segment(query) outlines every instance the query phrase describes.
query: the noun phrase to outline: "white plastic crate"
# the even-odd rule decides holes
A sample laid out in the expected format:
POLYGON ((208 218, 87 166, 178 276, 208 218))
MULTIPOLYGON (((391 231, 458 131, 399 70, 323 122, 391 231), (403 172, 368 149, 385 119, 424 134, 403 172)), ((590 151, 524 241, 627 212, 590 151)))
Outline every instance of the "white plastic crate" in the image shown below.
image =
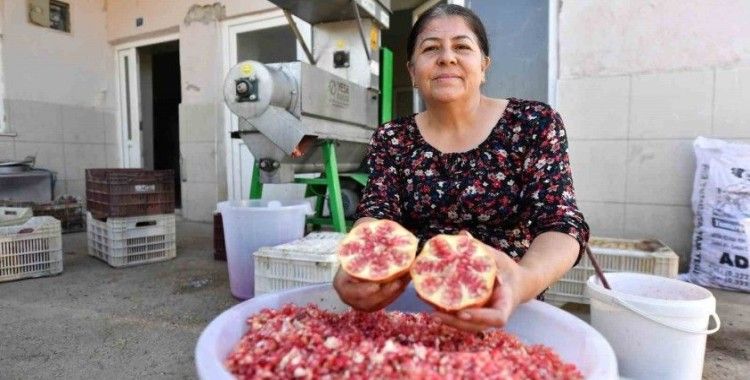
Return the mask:
MULTIPOLYGON (((611 272, 629 272, 649 274, 671 278, 675 278, 678 273, 679 256, 662 242, 653 240, 646 241, 608 238, 590 238, 589 245, 592 252, 604 273, 611 272)), ((595 275, 595 269, 585 252, 579 264, 569 271, 545 293, 545 300, 550 303, 559 305, 569 302, 585 304, 590 304, 589 296, 585 294, 586 282, 590 276, 595 275)))
POLYGON ((167 260, 176 257, 176 237, 175 218, 174 214, 163 214, 116 218, 109 218, 105 221, 96 220, 87 212, 88 254, 106 262, 113 267, 123 267, 167 260))
POLYGON ((14 226, 22 224, 28 221, 32 216, 32 209, 28 207, 0 207, 0 227, 9 226, 14 226))
POLYGON ((254 273, 255 295, 270 293, 292 288, 319 283, 329 283, 333 280, 339 265, 336 255, 336 247, 345 234, 334 232, 316 232, 292 242, 272 247, 263 247, 254 253, 254 273))
POLYGON ((47 216, 32 217, 23 224, 5 227, 0 227, 0 282, 60 274, 63 270, 61 224, 57 219, 47 216))

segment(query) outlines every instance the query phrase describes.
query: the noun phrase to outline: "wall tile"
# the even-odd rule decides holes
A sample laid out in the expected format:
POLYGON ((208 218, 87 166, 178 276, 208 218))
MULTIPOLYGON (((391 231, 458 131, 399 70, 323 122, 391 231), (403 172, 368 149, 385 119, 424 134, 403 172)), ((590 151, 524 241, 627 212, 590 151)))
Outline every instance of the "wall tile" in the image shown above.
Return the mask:
POLYGON ((626 200, 630 203, 641 203, 675 205, 690 205, 695 167, 695 159, 692 146, 692 140, 656 140, 652 141, 631 141, 628 153, 627 164, 627 187, 626 200))
POLYGON ((216 194, 216 183, 202 183, 182 182, 182 214, 185 219, 193 221, 202 221, 209 222, 213 220, 213 212, 216 208, 218 201, 216 194))
POLYGON ((563 79, 558 82, 558 110, 563 118, 566 128, 571 139, 623 139, 627 137, 630 82, 629 77, 625 76, 615 77, 596 77, 576 79, 563 79))
POLYGON ((7 159, 13 159, 16 157, 15 152, 15 142, 11 139, 4 139, 0 138, 0 160, 7 159))
POLYGON ((701 135, 708 135, 711 131, 711 107, 713 95, 713 72, 707 70, 639 75, 633 77, 630 116, 631 123, 630 130, 630 138, 691 138, 701 135))
POLYGON ((8 122, 12 131, 17 132, 17 141, 32 142, 62 142, 61 111, 60 106, 56 104, 21 100, 8 100, 8 122))
POLYGON ((92 168, 102 168, 105 164, 105 148, 104 144, 66 144, 65 150, 66 170, 68 180, 85 180, 85 169, 92 168))
POLYGON ((117 144, 119 141, 119 129, 116 120, 116 116, 115 112, 111 111, 104 111, 102 115, 103 119, 104 127, 105 142, 108 144, 117 144))
POLYGON ((183 167, 186 172, 182 177, 191 182, 206 182, 217 183, 215 143, 181 143, 180 148, 183 161, 183 167))
POLYGON ((24 142, 18 141, 15 143, 16 151, 16 157, 20 159, 30 155, 36 155, 36 167, 48 169, 57 172, 57 179, 66 179, 65 164, 63 150, 63 144, 59 143, 24 142))
POLYGON ((113 168, 118 168, 122 166, 120 160, 120 152, 116 144, 106 144, 105 147, 106 167, 113 168))
POLYGON ((103 112, 91 107, 82 107, 61 105, 62 124, 63 136, 65 142, 82 143, 105 143, 103 112))
POLYGON ((750 67, 745 67, 726 70, 717 70, 716 75, 716 80, 714 118, 714 128, 713 132, 715 136, 726 137, 750 137, 750 103, 750 67))
POLYGON ((665 206, 629 204, 626 208, 624 237, 634 239, 647 239, 651 238, 661 240, 676 252, 680 257, 680 272, 686 272, 691 252, 691 243, 693 227, 693 214, 691 208, 687 206, 665 206))
POLYGON ((626 165, 627 142, 623 140, 615 141, 596 141, 574 140, 570 142, 569 153, 577 199, 586 201, 605 202, 623 202, 625 198, 625 184, 626 178, 624 169, 626 165))
POLYGON ((625 210, 625 203, 595 202, 579 201, 577 202, 579 208, 590 227, 592 236, 603 237, 621 237, 623 233, 625 210))
POLYGON ((219 127, 223 130, 223 126, 218 125, 219 121, 218 112, 223 112, 223 108, 214 103, 193 103, 189 104, 183 103, 179 105, 179 125, 180 123, 179 138, 181 143, 188 142, 214 142, 216 138, 216 132, 219 127))

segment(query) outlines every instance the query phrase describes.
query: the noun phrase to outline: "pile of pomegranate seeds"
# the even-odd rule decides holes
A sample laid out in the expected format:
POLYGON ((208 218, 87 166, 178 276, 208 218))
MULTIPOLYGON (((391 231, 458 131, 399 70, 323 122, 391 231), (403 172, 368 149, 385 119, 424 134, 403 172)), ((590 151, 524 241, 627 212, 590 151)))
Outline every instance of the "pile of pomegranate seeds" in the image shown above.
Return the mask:
POLYGON ((289 304, 279 309, 265 309, 248 319, 249 330, 226 360, 226 367, 239 378, 296 379, 387 379, 398 378, 421 379, 476 379, 582 379, 581 373, 571 364, 566 364, 548 348, 541 346, 525 346, 514 336, 499 330, 476 334, 466 332, 447 326, 426 313, 377 312, 369 313, 350 311, 340 314, 322 310, 314 305, 300 307, 289 304))

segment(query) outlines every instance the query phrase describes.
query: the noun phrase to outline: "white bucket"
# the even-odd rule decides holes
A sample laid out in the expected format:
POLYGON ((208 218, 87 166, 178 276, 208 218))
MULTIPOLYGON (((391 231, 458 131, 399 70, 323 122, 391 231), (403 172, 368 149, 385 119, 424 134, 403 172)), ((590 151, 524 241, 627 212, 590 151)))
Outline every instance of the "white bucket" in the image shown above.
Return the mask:
POLYGON ((703 368, 707 335, 714 333, 720 328, 720 320, 715 312, 716 300, 708 290, 696 285, 664 277, 635 273, 607 273, 606 278, 612 290, 605 289, 596 275, 590 277, 586 283, 591 300, 591 323, 611 344, 617 357, 621 376, 636 379, 701 379, 703 368), (710 317, 714 319, 715 327, 708 329, 710 317))
POLYGON ((231 293, 238 299, 248 299, 254 297, 254 264, 253 253, 262 247, 283 244, 301 238, 304 234, 305 216, 312 213, 312 208, 306 200, 291 202, 256 200, 245 200, 241 201, 228 201, 219 203, 217 208, 222 215, 224 236, 231 293))

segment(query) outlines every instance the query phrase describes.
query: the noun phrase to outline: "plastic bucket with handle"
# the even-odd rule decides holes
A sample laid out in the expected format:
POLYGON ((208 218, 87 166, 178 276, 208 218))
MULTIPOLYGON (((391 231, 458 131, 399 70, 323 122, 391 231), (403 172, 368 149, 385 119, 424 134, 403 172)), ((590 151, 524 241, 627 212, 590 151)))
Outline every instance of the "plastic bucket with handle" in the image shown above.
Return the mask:
POLYGON ((587 290, 591 298, 591 323, 609 342, 615 351, 621 376, 636 379, 701 379, 702 375, 707 335, 714 333, 720 328, 720 320, 715 311, 716 300, 708 290, 696 285, 669 278, 636 273, 607 273, 606 277, 611 289, 606 289, 595 275, 587 280, 587 290), (714 326, 709 328, 710 319, 714 320, 714 326))

